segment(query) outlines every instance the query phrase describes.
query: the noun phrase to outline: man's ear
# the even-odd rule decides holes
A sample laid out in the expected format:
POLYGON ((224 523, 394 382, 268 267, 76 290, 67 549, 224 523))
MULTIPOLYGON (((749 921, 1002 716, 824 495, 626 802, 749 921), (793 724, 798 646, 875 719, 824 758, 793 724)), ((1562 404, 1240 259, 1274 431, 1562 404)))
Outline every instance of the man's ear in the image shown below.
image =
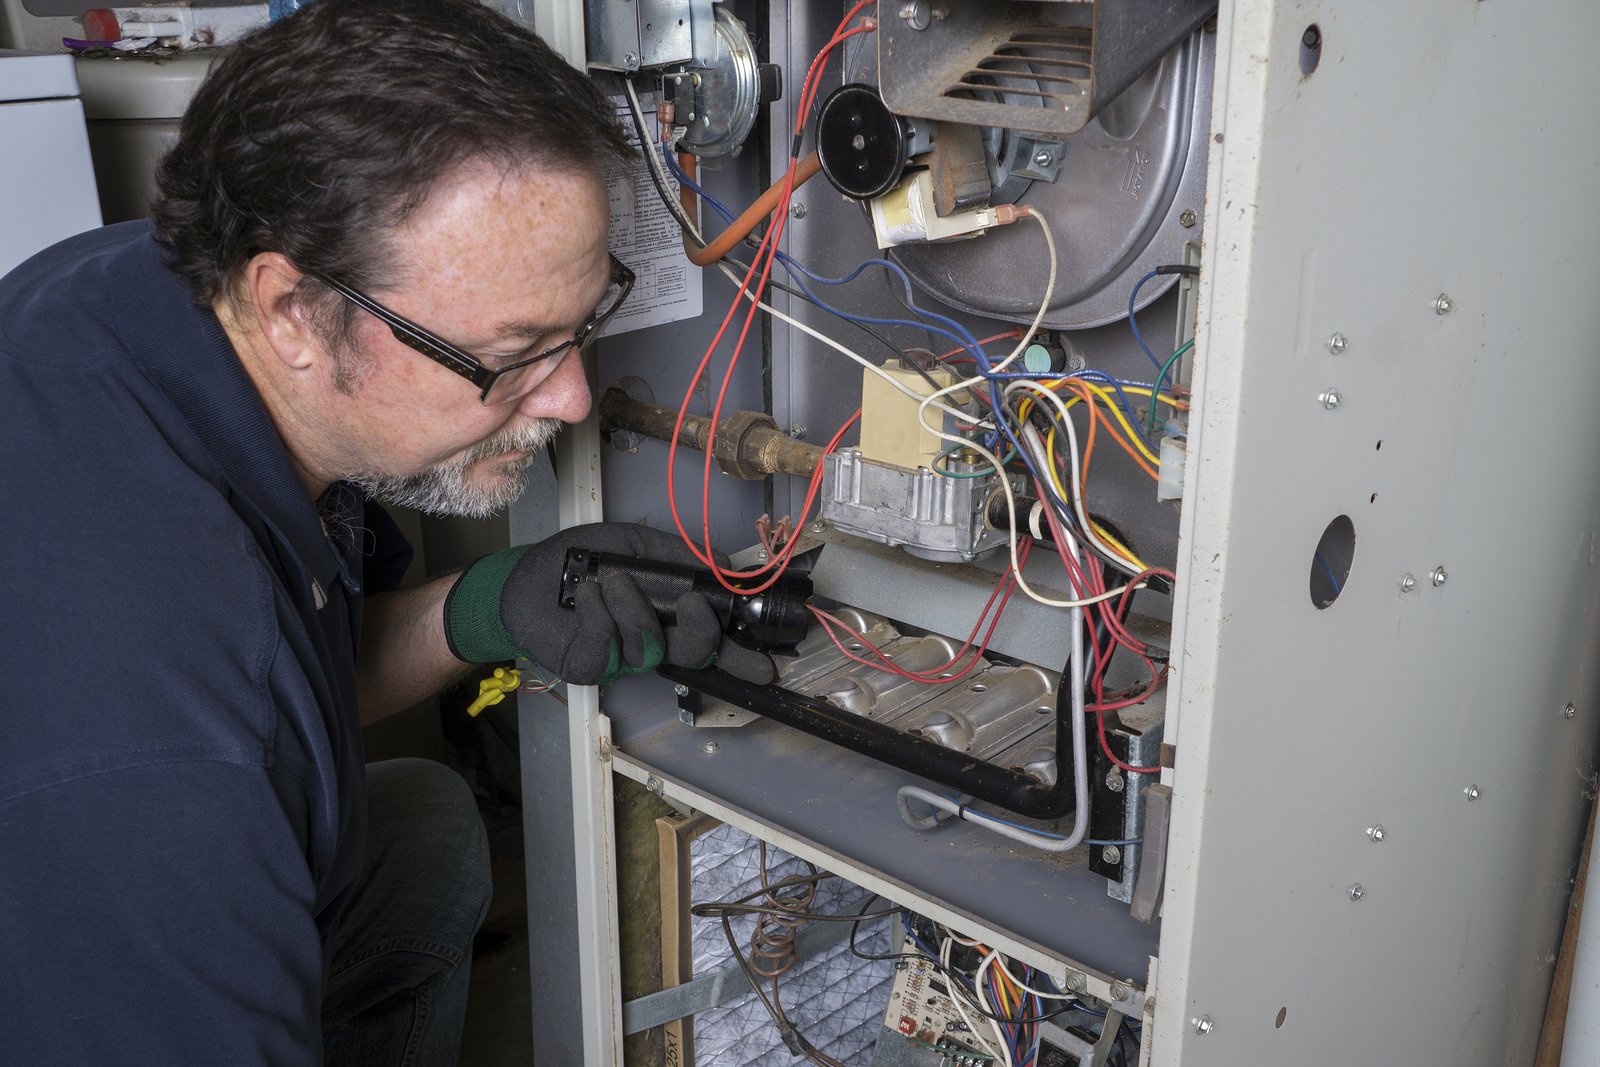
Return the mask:
POLYGON ((303 275, 281 252, 258 253, 246 265, 239 283, 239 293, 248 301, 244 313, 254 317, 257 330, 267 346, 286 367, 296 370, 307 370, 326 357, 326 349, 313 328, 303 300, 296 294, 303 275))

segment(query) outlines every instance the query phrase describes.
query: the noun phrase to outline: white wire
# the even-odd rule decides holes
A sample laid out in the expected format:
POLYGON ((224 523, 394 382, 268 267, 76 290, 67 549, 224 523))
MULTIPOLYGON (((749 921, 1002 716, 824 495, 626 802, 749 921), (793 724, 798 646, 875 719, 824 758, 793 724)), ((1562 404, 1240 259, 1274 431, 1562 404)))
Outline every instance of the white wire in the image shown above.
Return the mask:
POLYGON ((1058 270, 1058 256, 1052 232, 1046 218, 1036 207, 1030 206, 1026 208, 1028 216, 1038 222, 1047 246, 1049 266, 1044 294, 1039 310, 1029 328, 1013 350, 999 363, 991 367, 992 372, 1002 371, 1024 352, 1039 328, 1048 310, 1050 300, 1054 293, 1058 270))
POLYGON ((999 966, 1004 970, 1007 977, 1020 988, 1038 997, 1047 999, 1067 1001, 1074 1001, 1079 999, 1077 994, 1067 993, 1053 993, 1040 990, 1028 985, 1011 972, 1005 958, 1001 957, 998 961, 999 966))
MULTIPOLYGON (((901 393, 926 405, 929 398, 910 387, 858 353, 830 337, 758 299, 742 283, 742 279, 725 264, 719 263, 719 268, 734 284, 744 299, 752 300, 767 313, 841 353, 883 379, 901 393)), ((963 421, 972 421, 972 415, 968 412, 940 403, 935 402, 930 405, 963 421)))
MULTIPOLYGON (((1121 570, 1131 575, 1143 570, 1098 536, 1085 508, 1075 428, 1068 417, 1065 406, 1057 395, 1046 387, 1024 380, 1017 380, 1007 386, 1004 394, 1007 398, 1015 392, 1033 392, 1043 397, 1056 407, 1061 421, 1064 425, 1069 444, 1069 476, 1072 486, 1071 503, 1083 532, 1108 559, 1121 570)), ((1025 447, 1030 447, 1037 465, 1047 469, 1051 461, 1042 439, 1033 426, 1024 424, 1021 429, 1021 439, 1025 447)))
MULTIPOLYGON (((997 1060, 1003 1056, 1007 1067, 1011 1067, 1009 1051, 998 1051, 989 1042, 975 1025, 963 1006, 961 995, 952 989, 951 1000, 972 1036, 982 1045, 986 1053, 997 1060)), ((948 936, 940 942, 940 962, 946 969, 950 968, 950 946, 954 942, 948 936)), ((1006 1050, 1006 1043, 995 1024, 995 1035, 1000 1038, 999 1044, 1001 1050, 1006 1050)), ((994 1020, 987 1020, 993 1024, 994 1020)))
MULTIPOLYGON (((990 1016, 1001 1016, 1006 1014, 1004 1009, 990 993, 984 980, 987 969, 992 966, 998 952, 988 952, 974 973, 974 984, 981 1002, 987 1002, 990 1009, 990 1016)), ((1010 1046, 1006 1039, 999 1020, 988 1016, 987 1020, 1000 1041, 1008 1067, 1013 1064, 1010 1052, 1010 1046)))
MULTIPOLYGON (((1047 606, 1070 608, 1084 607, 1120 595, 1122 590, 1113 590, 1095 597, 1061 600, 1043 596, 1031 587, 1023 576, 1019 556, 1017 511, 1015 495, 998 457, 975 442, 930 424, 926 416, 927 407, 936 406, 940 397, 987 383, 984 375, 977 375, 938 390, 922 399, 918 409, 918 420, 923 429, 946 441, 963 445, 978 453, 996 472, 1007 503, 1008 515, 1008 543, 1012 570, 1019 589, 1031 599, 1047 606)), ((1017 346, 994 370, 999 370, 1016 358, 1027 346, 1047 311, 1054 288, 1057 269, 1056 249, 1048 223, 1042 214, 1030 207, 1030 215, 1038 221, 1048 246, 1050 263, 1048 281, 1040 307, 1029 329, 1017 346)), ((995 417, 1003 417, 997 411, 995 417)))
MULTIPOLYGON (((734 285, 741 296, 756 303, 760 309, 839 352, 880 377, 909 398, 922 401, 925 397, 845 345, 758 299, 744 286, 743 279, 724 262, 718 261, 717 267, 734 285)), ((667 172, 655 149, 655 141, 641 145, 648 165, 666 188, 676 188, 676 183, 667 172)), ((631 81, 624 79, 624 86, 636 123, 641 131, 649 130, 638 97, 631 81)), ((972 418, 970 414, 957 408, 935 403, 940 411, 966 421, 972 418)), ((702 233, 686 216, 680 219, 697 243, 706 245, 702 233)), ((1054 263, 1052 259, 1052 279, 1054 275, 1054 263)))

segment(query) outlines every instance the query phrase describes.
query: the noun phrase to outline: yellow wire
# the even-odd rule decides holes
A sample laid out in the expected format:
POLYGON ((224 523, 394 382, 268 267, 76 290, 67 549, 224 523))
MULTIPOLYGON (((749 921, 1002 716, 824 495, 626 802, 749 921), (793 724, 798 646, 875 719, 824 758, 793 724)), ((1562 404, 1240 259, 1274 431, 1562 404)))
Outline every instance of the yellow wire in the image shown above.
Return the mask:
POLYGON ((1128 422, 1120 405, 1114 403, 1109 395, 1102 387, 1080 379, 1080 384, 1087 388, 1115 417, 1124 430, 1124 438, 1136 448, 1150 463, 1159 464, 1159 459, 1144 443, 1142 437, 1136 433, 1128 422))
MULTIPOLYGON (((1146 564, 1106 530, 1102 525, 1091 520, 1094 529, 1099 538, 1118 553, 1131 564, 1141 570, 1149 569, 1146 564)), ((1069 499, 1067 491, 1060 479, 1059 473, 1054 463, 1046 463, 1048 473, 1054 487, 1063 500, 1069 499)), ((1046 453, 1053 456, 1055 451, 1056 427, 1052 426, 1046 439, 1046 453)))

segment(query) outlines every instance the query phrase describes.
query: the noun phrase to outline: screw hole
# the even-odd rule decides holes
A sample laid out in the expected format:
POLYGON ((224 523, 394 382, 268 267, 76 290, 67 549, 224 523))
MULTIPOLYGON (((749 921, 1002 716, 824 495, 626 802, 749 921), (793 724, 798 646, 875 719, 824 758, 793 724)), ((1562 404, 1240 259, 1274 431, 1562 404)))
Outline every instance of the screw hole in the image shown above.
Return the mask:
POLYGON ((1322 52, 1322 35, 1318 24, 1311 24, 1303 31, 1299 53, 1299 65, 1303 76, 1310 76, 1318 67, 1322 52))
POLYGON ((1312 604, 1320 610, 1329 607, 1337 600, 1346 584, 1353 561, 1355 534, 1353 524, 1347 515, 1339 515, 1327 525, 1315 549, 1310 569, 1309 591, 1312 604))
POLYGON ((1048 706, 1036 706, 1035 713, 1039 715, 1048 715, 1053 713, 1054 709, 1048 706))
POLYGON ((1383 442, 1380 438, 1377 442, 1375 446, 1375 451, 1381 451, 1383 446, 1383 442))
POLYGON ((1287 1013, 1287 1007, 1281 1007, 1276 1015, 1275 1024, 1275 1029, 1281 1029, 1286 1021, 1287 1013))
POLYGON ((1376 503, 1377 495, 1374 491, 1371 495, 1369 499, 1369 503, 1376 503))

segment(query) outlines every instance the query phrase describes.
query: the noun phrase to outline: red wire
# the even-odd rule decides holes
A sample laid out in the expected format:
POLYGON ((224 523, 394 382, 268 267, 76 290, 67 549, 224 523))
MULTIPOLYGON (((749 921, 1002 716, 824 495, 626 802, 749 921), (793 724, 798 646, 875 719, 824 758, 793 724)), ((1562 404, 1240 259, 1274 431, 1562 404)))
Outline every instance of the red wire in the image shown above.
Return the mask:
MULTIPOLYGON (((976 362, 971 356, 963 358, 951 358, 967 351, 967 347, 963 345, 935 357, 938 362, 976 362)), ((1022 333, 1014 328, 979 340, 977 345, 981 347, 1002 339, 1014 339, 1020 337, 1022 333)))
MULTIPOLYGON (((891 658, 838 618, 813 606, 807 606, 823 625, 824 631, 846 657, 858 663, 877 668, 910 680, 928 684, 949 684, 967 677, 981 659, 1016 586, 1011 571, 1001 575, 963 645, 946 663, 923 672, 909 672, 894 663, 891 658), (947 677, 942 676, 973 648, 973 643, 984 624, 984 619, 998 596, 999 602, 972 659, 960 672, 947 677), (836 635, 835 625, 878 657, 878 663, 854 655, 836 635)), ((1020 546, 1020 560, 1025 563, 1032 541, 1024 541, 1020 546)))
MULTIPOLYGON (((747 572, 726 571, 718 565, 711 547, 709 510, 711 473, 716 420, 720 417, 732 375, 757 310, 753 301, 749 306, 714 407, 706 445, 702 484, 702 520, 703 548, 690 537, 678 512, 675 481, 676 453, 680 430, 696 389, 737 310, 740 299, 736 296, 690 381, 669 445, 669 462, 667 475, 669 506, 678 533, 700 562, 711 568, 719 583, 734 592, 749 593, 763 591, 779 578, 792 555, 798 539, 793 539, 763 567, 747 572), (773 575, 757 589, 747 589, 731 584, 730 580, 756 576, 772 569, 773 575)), ((767 228, 756 254, 741 283, 742 288, 759 294, 766 289, 776 249, 788 216, 787 205, 792 195, 798 156, 792 152, 780 197, 773 212, 774 223, 767 228), (759 267, 761 281, 754 287, 749 283, 759 267)), ((844 27, 872 0, 861 0, 846 15, 831 38, 814 59, 802 87, 795 138, 797 145, 808 116, 810 103, 820 83, 816 80, 833 49, 850 36, 874 30, 877 24, 870 18, 851 30, 844 27)), ((809 508, 820 488, 820 464, 805 506, 809 508)))

